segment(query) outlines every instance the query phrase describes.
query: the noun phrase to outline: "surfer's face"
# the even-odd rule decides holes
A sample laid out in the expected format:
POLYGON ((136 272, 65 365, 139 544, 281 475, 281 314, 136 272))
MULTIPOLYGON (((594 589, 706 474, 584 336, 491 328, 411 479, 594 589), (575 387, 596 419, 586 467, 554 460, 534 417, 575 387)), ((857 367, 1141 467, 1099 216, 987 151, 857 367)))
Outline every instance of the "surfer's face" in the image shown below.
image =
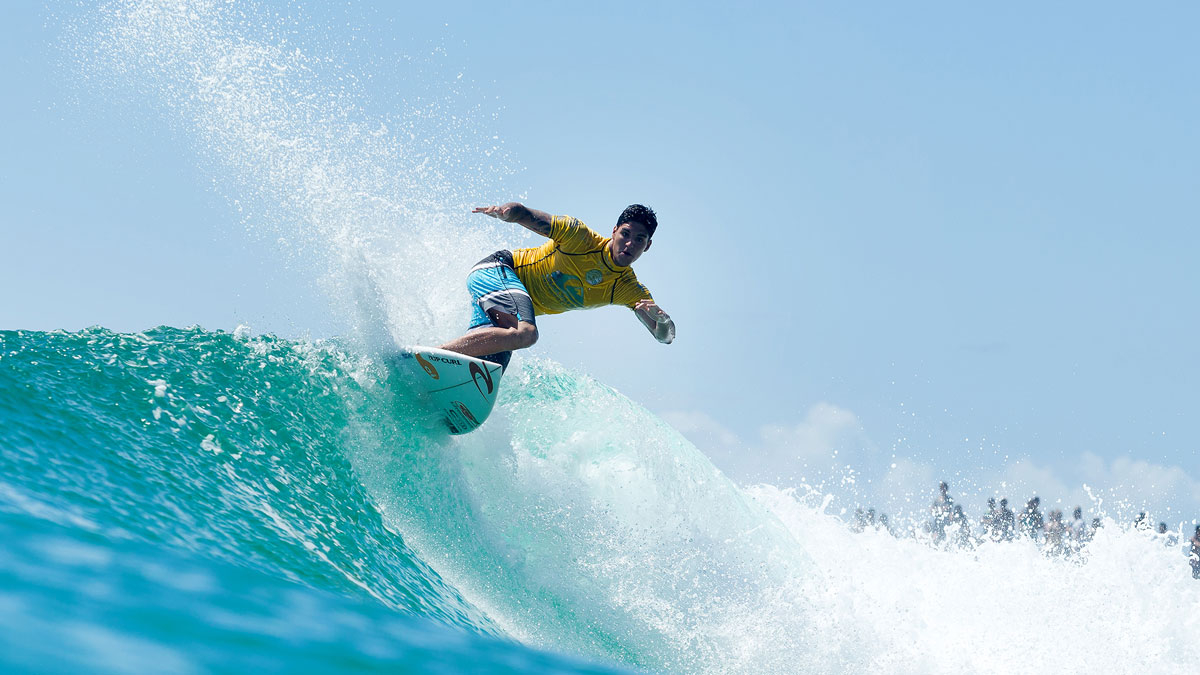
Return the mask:
POLYGON ((620 266, 628 266, 638 259, 650 246, 652 242, 648 230, 640 223, 621 223, 614 228, 610 245, 610 253, 615 263, 620 266))

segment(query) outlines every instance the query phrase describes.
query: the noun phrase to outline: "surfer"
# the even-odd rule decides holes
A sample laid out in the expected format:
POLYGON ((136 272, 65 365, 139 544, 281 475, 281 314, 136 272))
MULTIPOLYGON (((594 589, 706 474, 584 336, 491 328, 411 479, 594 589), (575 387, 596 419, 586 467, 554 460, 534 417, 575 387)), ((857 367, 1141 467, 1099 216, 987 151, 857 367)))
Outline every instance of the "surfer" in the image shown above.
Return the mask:
POLYGON ((630 266, 649 249, 658 223, 653 209, 636 203, 622 212, 609 238, 604 238, 574 217, 549 214, 514 202, 475 208, 475 212, 520 225, 550 240, 538 247, 498 251, 479 262, 468 275, 467 285, 473 299, 473 311, 468 332, 440 348, 507 365, 513 350, 531 347, 539 338, 535 316, 610 305, 628 306, 658 341, 669 345, 676 335, 673 321, 655 302, 648 289, 639 282, 630 266))

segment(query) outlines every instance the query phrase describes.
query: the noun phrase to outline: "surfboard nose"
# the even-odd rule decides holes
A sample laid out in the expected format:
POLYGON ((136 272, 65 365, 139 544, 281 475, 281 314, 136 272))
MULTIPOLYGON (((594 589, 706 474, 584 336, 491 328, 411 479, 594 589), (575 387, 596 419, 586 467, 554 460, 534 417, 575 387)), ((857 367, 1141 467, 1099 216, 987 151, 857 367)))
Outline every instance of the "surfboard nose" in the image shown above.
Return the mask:
POLYGON ((411 346, 401 348, 397 364, 419 375, 412 378, 433 412, 441 416, 452 434, 459 435, 475 430, 485 422, 493 409, 503 368, 500 364, 432 347, 411 346))

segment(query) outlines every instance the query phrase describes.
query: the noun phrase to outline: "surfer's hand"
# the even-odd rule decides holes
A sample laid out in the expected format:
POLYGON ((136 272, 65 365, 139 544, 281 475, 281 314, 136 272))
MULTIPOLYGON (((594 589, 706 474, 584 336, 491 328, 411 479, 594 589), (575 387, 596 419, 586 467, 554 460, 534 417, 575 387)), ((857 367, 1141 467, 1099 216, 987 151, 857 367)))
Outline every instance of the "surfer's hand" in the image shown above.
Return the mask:
POLYGON ((637 302, 634 309, 655 322, 655 323, 662 324, 670 321, 670 317, 651 300, 644 299, 637 302))
POLYGON ((481 207, 475 207, 471 213, 481 213, 501 220, 507 222, 517 222, 520 214, 520 209, 515 208, 521 205, 515 202, 511 202, 501 205, 496 205, 481 207))
POLYGON ((669 316, 650 299, 642 299, 635 304, 634 310, 639 319, 660 343, 669 344, 675 339, 675 325, 669 316))

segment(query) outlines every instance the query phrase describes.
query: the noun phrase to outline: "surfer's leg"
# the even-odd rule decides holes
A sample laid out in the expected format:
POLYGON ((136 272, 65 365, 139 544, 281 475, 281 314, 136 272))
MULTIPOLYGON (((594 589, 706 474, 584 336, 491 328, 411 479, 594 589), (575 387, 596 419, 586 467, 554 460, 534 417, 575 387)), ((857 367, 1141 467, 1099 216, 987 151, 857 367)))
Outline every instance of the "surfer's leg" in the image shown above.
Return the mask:
POLYGON ((461 353, 497 363, 506 369, 513 350, 527 348, 536 342, 538 336, 536 326, 531 323, 517 321, 515 316, 494 310, 488 315, 495 315, 496 325, 486 325, 473 327, 465 335, 442 346, 441 348, 461 353))
POLYGON ((471 325, 466 335, 445 344, 441 348, 499 363, 506 367, 513 350, 526 348, 534 344, 538 337, 532 302, 527 291, 512 267, 511 252, 500 251, 479 263, 468 276, 467 284, 474 301, 471 325))
POLYGON ((496 311, 488 314, 497 314, 498 325, 487 325, 474 327, 461 337, 444 344, 440 348, 472 356, 479 357, 500 352, 526 348, 536 343, 538 336, 537 328, 533 323, 516 321, 516 316, 496 311))

